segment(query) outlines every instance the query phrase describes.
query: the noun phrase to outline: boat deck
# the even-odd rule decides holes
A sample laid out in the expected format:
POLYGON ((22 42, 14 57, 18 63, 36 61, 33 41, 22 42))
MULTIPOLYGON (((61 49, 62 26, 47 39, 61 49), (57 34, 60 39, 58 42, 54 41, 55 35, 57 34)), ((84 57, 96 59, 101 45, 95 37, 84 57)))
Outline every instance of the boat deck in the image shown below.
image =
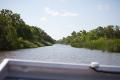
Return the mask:
POLYGON ((35 61, 29 61, 19 60, 5 59, 1 65, 0 66, 0 80, 120 80, 120 66, 101 65, 95 69, 92 69, 89 64, 73 64, 57 63, 51 63, 35 61))
MULTIPOLYGON (((51 80, 49 79, 36 79, 30 78, 26 78, 14 77, 6 77, 5 80, 51 80)), ((52 78, 52 80, 53 80, 53 79, 52 78)))

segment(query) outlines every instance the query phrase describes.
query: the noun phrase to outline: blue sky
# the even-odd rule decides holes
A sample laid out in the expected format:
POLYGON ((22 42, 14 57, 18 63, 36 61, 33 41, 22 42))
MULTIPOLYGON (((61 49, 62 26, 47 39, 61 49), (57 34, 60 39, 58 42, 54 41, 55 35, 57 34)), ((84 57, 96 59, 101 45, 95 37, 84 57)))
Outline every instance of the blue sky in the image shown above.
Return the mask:
POLYGON ((16 13, 22 14, 21 15, 22 18, 27 24, 37 26, 41 28, 51 36, 55 39, 59 39, 65 36, 68 36, 73 30, 75 31, 79 31, 84 29, 88 31, 89 30, 96 28, 97 26, 116 25, 120 25, 120 0, 0 0, 0 9, 9 9, 16 13))

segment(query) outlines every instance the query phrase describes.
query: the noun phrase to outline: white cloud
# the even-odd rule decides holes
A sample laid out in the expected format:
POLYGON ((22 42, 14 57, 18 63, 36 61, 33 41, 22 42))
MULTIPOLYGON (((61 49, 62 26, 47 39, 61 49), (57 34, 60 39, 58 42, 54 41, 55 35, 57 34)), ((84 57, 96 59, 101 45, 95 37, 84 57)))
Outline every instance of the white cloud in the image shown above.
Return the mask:
POLYGON ((56 11, 51 9, 47 7, 45 9, 46 14, 48 14, 50 16, 79 16, 79 14, 74 12, 64 11, 66 10, 62 11, 64 10, 60 11, 56 11))
POLYGON ((109 11, 111 8, 111 6, 107 4, 99 4, 98 6, 97 4, 97 9, 100 11, 109 11))
POLYGON ((41 17, 40 20, 43 21, 47 21, 48 19, 48 18, 44 16, 45 17, 41 17))
POLYGON ((79 16, 79 14, 77 13, 64 10, 58 11, 53 10, 47 7, 45 9, 45 15, 39 19, 41 20, 39 21, 47 22, 49 17, 52 16, 79 16))

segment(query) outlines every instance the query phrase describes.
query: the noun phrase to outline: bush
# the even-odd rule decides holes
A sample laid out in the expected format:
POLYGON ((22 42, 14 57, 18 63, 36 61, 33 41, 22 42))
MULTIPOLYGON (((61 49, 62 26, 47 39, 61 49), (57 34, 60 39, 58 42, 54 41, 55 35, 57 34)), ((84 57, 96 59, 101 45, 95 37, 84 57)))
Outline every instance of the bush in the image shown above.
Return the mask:
POLYGON ((100 38, 101 39, 95 40, 87 41, 85 46, 82 47, 84 47, 92 49, 97 49, 105 51, 104 50, 106 51, 115 52, 120 52, 120 39, 110 39, 112 40, 108 39, 100 38))
POLYGON ((115 39, 113 40, 109 40, 107 43, 107 50, 113 52, 120 52, 120 39, 115 39))
POLYGON ((18 41, 18 48, 34 48, 39 47, 37 45, 27 40, 23 40, 23 38, 19 38, 18 41))

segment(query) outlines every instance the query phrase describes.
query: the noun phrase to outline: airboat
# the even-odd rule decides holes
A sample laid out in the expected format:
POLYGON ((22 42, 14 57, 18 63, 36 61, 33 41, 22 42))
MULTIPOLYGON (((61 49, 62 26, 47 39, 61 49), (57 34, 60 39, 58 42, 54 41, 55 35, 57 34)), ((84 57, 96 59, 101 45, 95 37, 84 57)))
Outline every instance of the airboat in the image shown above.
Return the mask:
POLYGON ((89 64, 80 64, 64 63, 47 62, 36 61, 28 60, 9 59, 4 59, 2 63, 0 65, 0 80, 120 80, 120 66, 106 65, 100 65, 99 63, 95 62, 93 62, 89 64))

